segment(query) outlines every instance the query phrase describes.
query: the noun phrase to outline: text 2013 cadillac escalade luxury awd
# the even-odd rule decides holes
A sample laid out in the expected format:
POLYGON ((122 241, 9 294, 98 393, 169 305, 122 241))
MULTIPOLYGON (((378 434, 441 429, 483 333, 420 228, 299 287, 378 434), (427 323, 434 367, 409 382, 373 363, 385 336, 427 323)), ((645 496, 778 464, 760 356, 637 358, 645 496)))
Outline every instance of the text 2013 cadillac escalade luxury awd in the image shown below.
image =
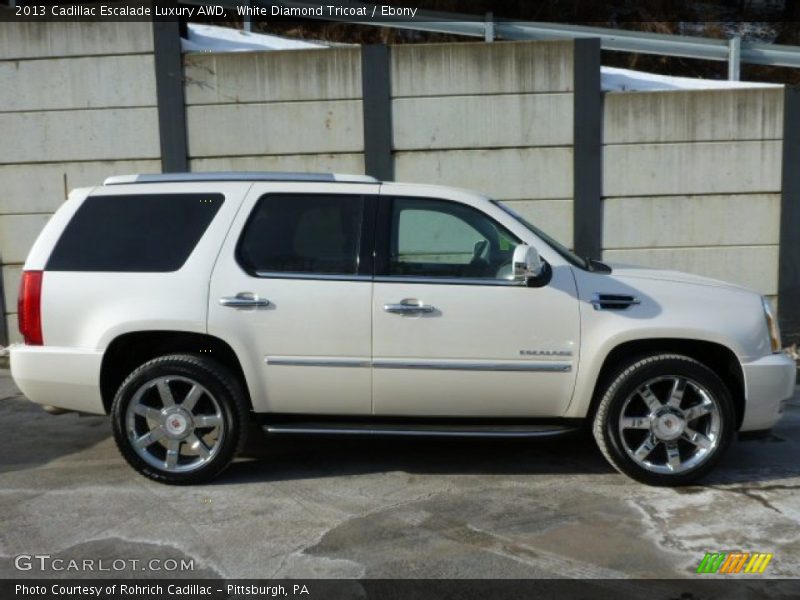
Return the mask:
POLYGON ((733 285, 683 273, 605 264, 575 256, 503 204, 474 193, 435 186, 380 182, 365 176, 275 173, 205 173, 114 177, 96 188, 75 190, 46 226, 29 254, 22 277, 18 314, 24 343, 11 347, 11 374, 31 401, 68 410, 111 415, 115 438, 124 458, 143 475, 169 484, 209 480, 227 466, 242 447, 250 422, 274 433, 376 433, 402 435, 542 436, 561 434, 589 422, 602 453, 616 469, 640 481, 660 485, 681 485, 704 475, 716 463, 737 433, 773 427, 795 385, 795 363, 783 352, 771 307, 759 294, 733 285))

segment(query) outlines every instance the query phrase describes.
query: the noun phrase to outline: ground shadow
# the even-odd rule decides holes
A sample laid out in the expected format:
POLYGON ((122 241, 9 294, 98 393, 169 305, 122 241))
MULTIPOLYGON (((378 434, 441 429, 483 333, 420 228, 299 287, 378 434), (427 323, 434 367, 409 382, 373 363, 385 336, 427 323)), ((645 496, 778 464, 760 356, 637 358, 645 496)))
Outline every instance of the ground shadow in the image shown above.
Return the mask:
POLYGON ((3 425, 5 433, 0 439, 0 474, 39 467, 69 455, 80 453, 110 437, 111 430, 108 418, 104 416, 82 416, 75 413, 70 413, 56 416, 48 413, 41 407, 27 400, 21 394, 0 399, 0 421, 3 425))
POLYGON ((556 438, 542 439, 429 438, 369 436, 267 436, 248 443, 246 458, 233 464, 217 481, 220 485, 343 476, 398 471, 423 475, 450 474, 469 474, 528 475, 540 473, 575 474, 614 472, 602 458, 588 432, 581 431, 556 438))
MULTIPOLYGON (((567 475, 617 473, 605 461, 588 430, 580 431, 555 438, 519 439, 386 437, 378 436, 252 436, 243 459, 233 464, 216 482, 220 485, 317 478, 400 471, 416 474, 487 474, 510 475, 560 474, 567 475)), ((696 490, 734 485, 781 485, 782 480, 800 477, 800 408, 790 407, 788 413, 771 435, 759 440, 735 441, 718 466, 691 488, 696 490)))
MULTIPOLYGON (((242 456, 213 483, 222 485, 322 478, 398 471, 422 475, 452 474, 509 475, 561 474, 565 476, 587 474, 616 474, 599 452, 588 429, 555 438, 519 439, 388 437, 378 436, 262 436, 255 430, 242 456)), ((108 417, 71 414, 53 416, 18 395, 0 400, 0 419, 8 433, 0 439, 0 474, 35 468, 70 455, 79 454, 111 437, 108 417)), ((734 486, 786 486, 785 480, 800 477, 800 407, 791 407, 772 435, 757 441, 737 441, 718 466, 695 486, 683 489, 689 492, 734 486)))

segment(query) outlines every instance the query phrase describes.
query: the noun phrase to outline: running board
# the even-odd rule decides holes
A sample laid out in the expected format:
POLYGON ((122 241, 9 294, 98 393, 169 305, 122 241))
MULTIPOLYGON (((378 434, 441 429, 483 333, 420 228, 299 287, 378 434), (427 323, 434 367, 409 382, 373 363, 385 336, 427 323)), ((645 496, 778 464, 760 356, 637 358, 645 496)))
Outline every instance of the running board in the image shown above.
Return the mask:
POLYGON ((527 426, 513 425, 504 426, 458 425, 449 425, 441 424, 431 425, 360 423, 334 423, 294 422, 294 423, 264 424, 262 429, 269 434, 321 434, 354 435, 405 436, 440 437, 480 437, 503 438, 531 438, 560 436, 578 431, 578 428, 555 425, 531 425, 527 426))

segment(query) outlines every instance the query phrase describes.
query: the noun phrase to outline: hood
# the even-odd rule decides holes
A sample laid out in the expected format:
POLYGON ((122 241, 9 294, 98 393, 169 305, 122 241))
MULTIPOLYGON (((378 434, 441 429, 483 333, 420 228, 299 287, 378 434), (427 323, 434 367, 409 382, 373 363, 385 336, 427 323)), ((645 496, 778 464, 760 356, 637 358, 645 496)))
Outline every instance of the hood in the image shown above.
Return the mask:
POLYGON ((633 265, 611 263, 607 263, 612 269, 613 275, 623 278, 656 280, 723 288, 750 292, 754 291, 748 288, 735 284, 715 279, 673 270, 650 268, 633 265))

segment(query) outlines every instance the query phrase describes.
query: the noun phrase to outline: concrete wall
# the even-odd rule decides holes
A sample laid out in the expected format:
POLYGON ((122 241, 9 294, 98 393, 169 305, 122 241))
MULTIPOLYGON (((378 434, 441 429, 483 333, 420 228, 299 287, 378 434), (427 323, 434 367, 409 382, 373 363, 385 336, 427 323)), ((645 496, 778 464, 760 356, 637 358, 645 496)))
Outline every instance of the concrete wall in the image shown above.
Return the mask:
MULTIPOLYGON (((392 47, 391 72, 393 140, 396 179, 452 185, 480 190, 496 198, 512 201, 515 208, 570 245, 572 241, 572 176, 573 46, 571 42, 407 45, 392 47)), ((187 55, 185 71, 189 155, 192 170, 314 170, 364 173, 361 53, 359 48, 338 48, 325 50, 187 55)))
POLYGON ((778 252, 780 213, 783 110, 783 88, 700 91, 607 93, 604 104, 603 190, 604 200, 604 259, 682 270, 739 283, 775 297, 778 290, 778 252))
POLYGON ((16 298, 21 266, 38 233, 72 188, 96 184, 110 174, 132 172, 159 172, 160 166, 152 35, 150 23, 0 23, 0 180, 3 184, 0 193, 0 251, 6 322, 11 342, 19 339, 16 320, 16 298))
MULTIPOLYGON (((772 296, 776 295, 781 186, 783 91, 779 89, 608 93, 603 105, 603 256, 608 260, 675 268, 741 283, 772 296)), ((95 184, 111 174, 161 170, 152 29, 149 23, 0 23, 0 246, 6 313, 12 341, 17 339, 16 295, 20 266, 38 232, 71 188, 95 184)), ((565 244, 573 245, 573 183, 574 107, 575 55, 573 42, 523 42, 402 45, 390 49, 392 154, 396 179, 468 187, 505 201, 565 244)), ((191 170, 275 170, 365 172, 362 77, 361 48, 344 47, 320 50, 186 55, 184 73, 188 152, 191 170)))
POLYGON ((474 43, 396 46, 392 48, 391 80, 393 137, 396 179, 448 185, 478 190, 492 197, 507 201, 518 211, 568 245, 572 244, 573 44, 569 42, 474 43))
POLYGON ((195 171, 222 170, 274 170, 364 173, 361 86, 361 59, 359 47, 303 51, 277 51, 218 54, 192 54, 185 57, 185 93, 187 108, 188 144, 191 169, 195 171))

